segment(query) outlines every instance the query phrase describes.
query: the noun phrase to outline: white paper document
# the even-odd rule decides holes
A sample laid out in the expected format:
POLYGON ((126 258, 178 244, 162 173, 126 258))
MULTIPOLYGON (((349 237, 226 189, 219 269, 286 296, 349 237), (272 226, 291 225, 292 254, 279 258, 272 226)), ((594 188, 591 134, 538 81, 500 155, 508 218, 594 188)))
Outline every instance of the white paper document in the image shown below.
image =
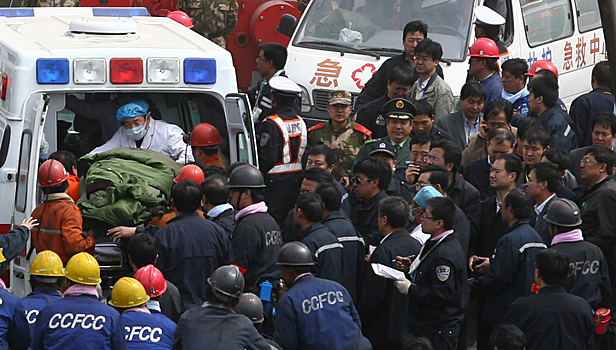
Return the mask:
POLYGON ((403 272, 378 263, 372 263, 371 265, 373 270, 376 275, 389 279, 394 280, 401 280, 405 279, 405 276, 403 272))

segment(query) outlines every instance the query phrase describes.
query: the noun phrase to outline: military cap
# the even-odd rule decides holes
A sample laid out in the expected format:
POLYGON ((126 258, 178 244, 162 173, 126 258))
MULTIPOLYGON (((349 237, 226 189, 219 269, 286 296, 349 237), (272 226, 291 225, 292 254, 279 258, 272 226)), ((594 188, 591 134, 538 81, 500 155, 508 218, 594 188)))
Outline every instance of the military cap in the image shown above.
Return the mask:
POLYGON ((412 102, 406 99, 396 98, 388 101, 383 107, 383 112, 386 119, 390 118, 399 119, 413 119, 417 112, 416 108, 412 102))
POLYGON ((389 154, 389 155, 395 159, 396 159, 396 152, 394 146, 390 143, 386 141, 382 140, 373 143, 371 147, 370 155, 372 156, 373 154, 381 152, 389 154))
POLYGON ((301 92, 301 88, 293 81, 286 77, 281 76, 277 76, 270 79, 268 83, 273 91, 273 92, 277 93, 282 96, 295 97, 301 92))
POLYGON ((339 104, 348 105, 352 105, 352 96, 350 92, 345 90, 336 90, 338 91, 333 91, 329 93, 329 105, 339 104))
POLYGON ((505 24, 505 19, 497 12, 490 8, 486 6, 478 6, 475 11, 476 19, 475 24, 479 25, 496 26, 500 26, 505 24))

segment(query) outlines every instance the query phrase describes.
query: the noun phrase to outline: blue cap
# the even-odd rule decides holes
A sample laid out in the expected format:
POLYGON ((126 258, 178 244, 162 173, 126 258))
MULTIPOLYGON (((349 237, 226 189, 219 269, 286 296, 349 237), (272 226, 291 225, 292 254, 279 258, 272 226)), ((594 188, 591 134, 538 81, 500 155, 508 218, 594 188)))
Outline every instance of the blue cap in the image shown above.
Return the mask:
POLYGON ((137 100, 130 103, 125 104, 119 108, 116 114, 116 118, 121 122, 125 119, 147 114, 149 109, 149 104, 143 100, 137 100))
POLYGON ((413 199, 423 210, 426 210, 428 207, 427 201, 432 198, 443 197, 441 193, 432 186, 428 185, 421 188, 417 193, 413 199))

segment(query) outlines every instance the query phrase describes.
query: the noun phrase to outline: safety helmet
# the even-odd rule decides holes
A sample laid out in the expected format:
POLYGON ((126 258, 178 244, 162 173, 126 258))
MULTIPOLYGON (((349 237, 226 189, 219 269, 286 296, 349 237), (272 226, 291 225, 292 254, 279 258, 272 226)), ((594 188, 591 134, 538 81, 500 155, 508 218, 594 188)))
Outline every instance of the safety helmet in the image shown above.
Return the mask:
POLYGON ((525 75, 530 76, 534 76, 538 71, 543 70, 548 70, 552 72, 558 77, 558 69, 555 64, 550 61, 546 60, 538 60, 533 64, 525 75))
POLYGON ((581 213, 578 206, 572 200, 561 198, 557 198, 550 204, 544 217, 544 220, 549 223, 557 226, 568 227, 575 227, 582 224, 581 213))
POLYGON ((111 292, 111 299, 109 303, 112 306, 119 308, 129 308, 139 306, 144 304, 151 299, 146 293, 143 285, 136 279, 128 277, 122 277, 115 283, 111 292))
POLYGON ((264 321, 263 305, 259 297, 252 293, 243 293, 238 303, 235 308, 236 313, 245 315, 254 323, 260 323, 264 321))
POLYGON ((149 109, 149 105, 146 101, 142 100, 136 100, 126 104, 122 106, 118 109, 116 114, 116 118, 121 122, 125 119, 129 118, 133 118, 142 115, 147 115, 149 109))
POLYGON ((188 179, 200 184, 205 180, 205 176, 202 170, 198 165, 190 164, 183 167, 182 168, 174 179, 174 183, 178 183, 184 180, 188 179))
POLYGON ((243 291, 245 283, 244 278, 238 267, 234 265, 224 265, 215 270, 207 281, 211 287, 216 297, 224 301, 230 301, 233 299, 239 299, 243 291))
POLYGON ((486 38, 478 38, 473 45, 469 47, 469 51, 470 51, 468 56, 472 57, 491 58, 497 58, 500 56, 500 52, 496 43, 492 39, 486 38))
POLYGON ((223 142, 217 129, 212 125, 208 123, 201 123, 196 126, 193 129, 190 133, 190 137, 189 142, 190 146, 203 147, 219 145, 223 142))
POLYGON ((136 279, 141 283, 150 297, 157 297, 163 294, 167 289, 167 283, 161 271, 151 264, 148 264, 135 272, 134 277, 136 279))
POLYGON ((188 28, 193 28, 194 26, 192 21, 190 17, 185 12, 176 10, 177 11, 168 12, 167 17, 183 25, 188 28))
POLYGON ((303 242, 295 241, 287 243, 281 248, 278 256, 278 260, 277 265, 294 266, 313 266, 314 262, 312 257, 312 253, 308 247, 303 242))
POLYGON ((61 184, 69 178, 69 174, 64 167, 62 163, 57 160, 48 159, 41 165, 39 169, 38 180, 38 185, 43 188, 55 186, 61 184))
POLYGON ((262 188, 266 187, 263 176, 260 170, 253 166, 248 164, 242 165, 233 170, 230 176, 228 184, 228 188, 262 188))
POLYGON ((64 276, 64 267, 61 259, 58 254, 50 250, 46 250, 39 253, 33 258, 29 272, 33 276, 39 281, 42 282, 53 283, 59 278, 64 276))
POLYGON ((65 270, 65 276, 70 280, 76 283, 81 284, 95 286, 101 282, 99 265, 97 261, 93 256, 86 252, 80 252, 71 257, 67 263, 65 270))

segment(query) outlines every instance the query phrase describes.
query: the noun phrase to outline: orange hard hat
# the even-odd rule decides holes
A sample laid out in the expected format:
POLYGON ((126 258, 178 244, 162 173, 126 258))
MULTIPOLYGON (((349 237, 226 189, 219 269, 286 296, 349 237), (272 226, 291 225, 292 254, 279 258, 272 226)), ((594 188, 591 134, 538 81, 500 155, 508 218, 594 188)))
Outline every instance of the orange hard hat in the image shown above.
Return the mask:
POLYGON ((193 28, 194 26, 192 21, 190 17, 185 12, 181 11, 172 11, 167 14, 167 17, 183 25, 188 28, 193 28))
POLYGON ((41 187, 50 187, 58 185, 65 181, 69 178, 69 174, 64 167, 62 163, 56 160, 49 159, 44 162, 39 168, 38 185, 41 187))
POLYGON ((500 52, 496 43, 492 39, 486 38, 478 38, 473 45, 469 47, 469 51, 470 51, 468 56, 472 57, 491 58, 497 58, 500 56, 500 52))
POLYGON ((151 264, 147 264, 149 265, 144 266, 135 272, 134 277, 137 280, 143 285, 145 289, 147 294, 151 297, 157 297, 163 294, 167 289, 167 283, 161 271, 151 264))
POLYGON ((533 64, 525 75, 530 76, 534 76, 538 71, 543 70, 548 70, 552 72, 558 77, 558 70, 555 64, 550 61, 546 60, 538 60, 533 64))
POLYGON ((202 170, 198 165, 190 164, 183 167, 178 174, 174 179, 174 183, 178 183, 184 180, 188 179, 200 184, 205 180, 205 176, 202 170))
POLYGON ((201 123, 194 127, 194 128, 190 134, 190 138, 189 145, 194 146, 201 147, 212 146, 220 144, 223 142, 217 129, 212 125, 208 123, 201 123))

